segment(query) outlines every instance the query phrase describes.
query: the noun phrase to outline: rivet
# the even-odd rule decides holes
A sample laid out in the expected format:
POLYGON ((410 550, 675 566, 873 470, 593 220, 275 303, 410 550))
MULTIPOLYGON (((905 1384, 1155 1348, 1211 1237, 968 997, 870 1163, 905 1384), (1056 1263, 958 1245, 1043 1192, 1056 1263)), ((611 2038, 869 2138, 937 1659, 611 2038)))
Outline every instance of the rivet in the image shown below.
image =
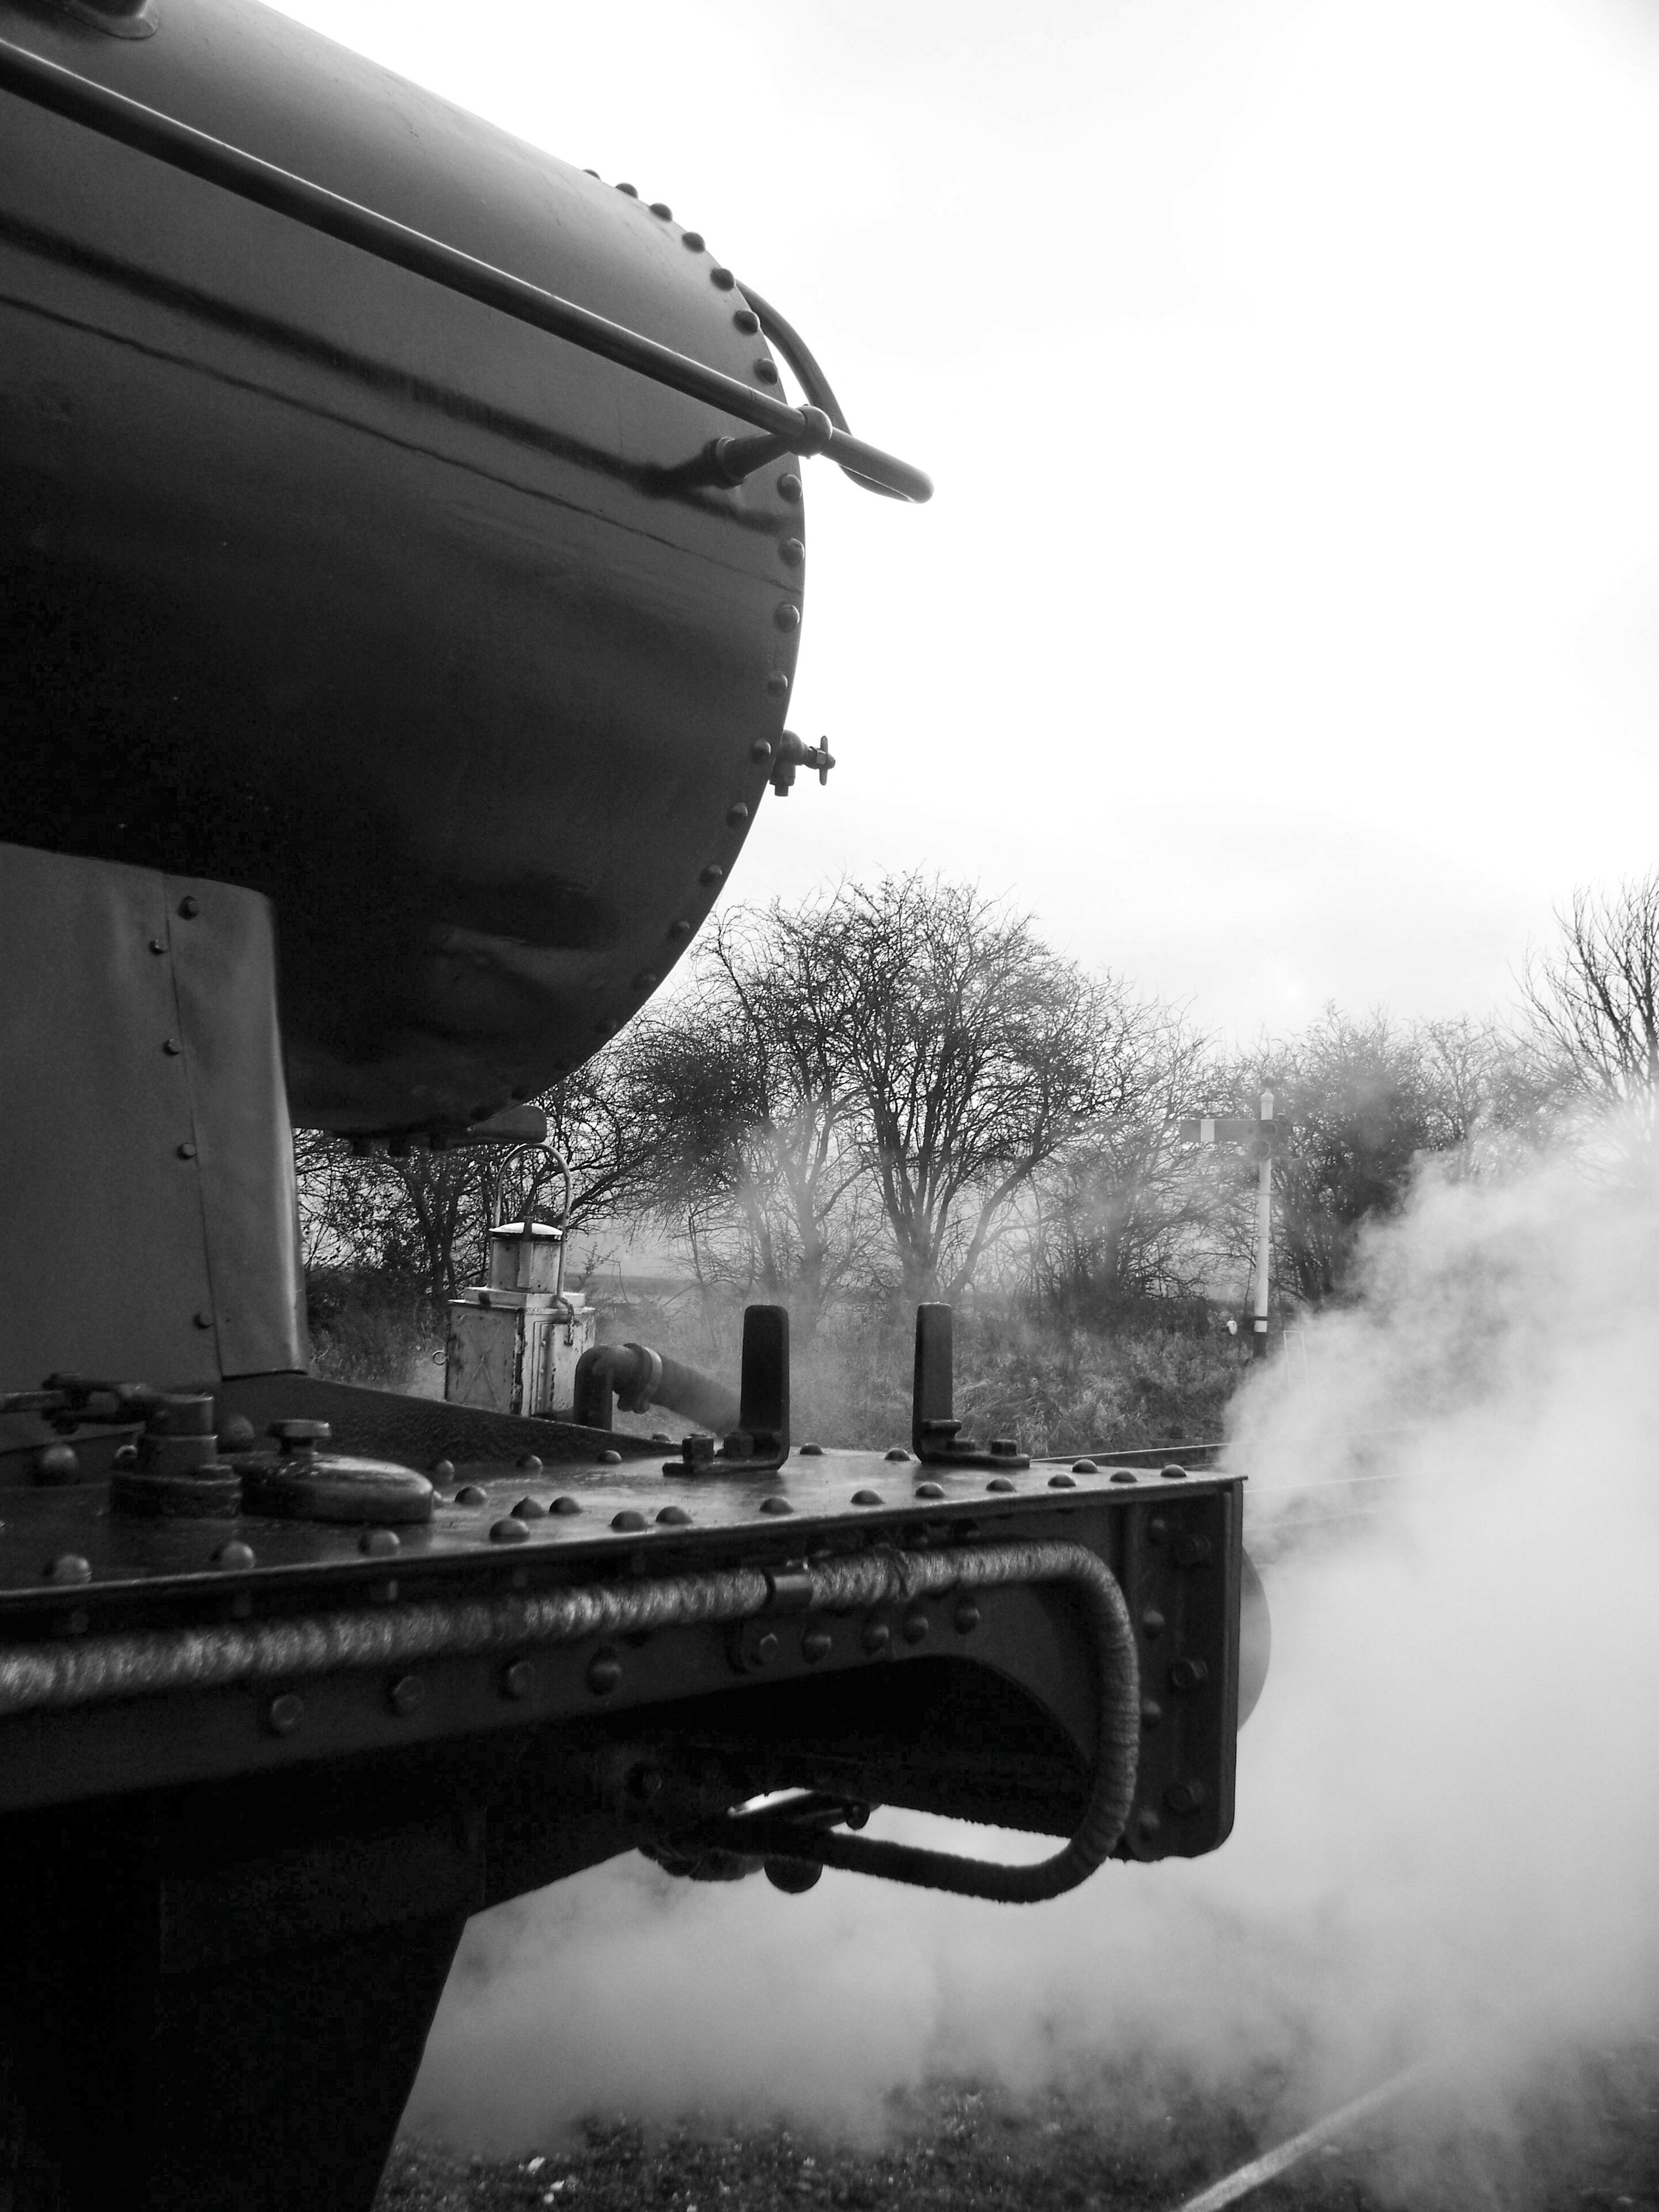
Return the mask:
POLYGON ((873 1490, 866 1488, 858 1491, 852 1494, 851 1503, 861 1507, 879 1506, 884 1503, 881 1495, 873 1490))
POLYGON ((1136 1817, 1136 1828, 1141 1835, 1148 1837, 1156 1834, 1161 1826, 1161 1821, 1157 1812, 1148 1808, 1141 1809, 1136 1817))
POLYGON ((424 1685, 418 1677, 411 1674, 400 1677, 389 1686, 387 1700, 392 1712, 405 1717, 418 1709, 424 1700, 424 1685))
POLYGON ((1212 1556, 1212 1546, 1208 1537, 1194 1532, 1183 1532, 1176 1536, 1170 1547, 1171 1556, 1177 1566, 1188 1568, 1208 1563, 1212 1556))
POLYGON ((600 1451, 598 1455, 599 1464, 614 1466, 622 1464, 622 1454, 611 1447, 600 1451))
POLYGON ((1163 1717, 1163 1709, 1155 1700, 1145 1699, 1141 1703, 1140 1716, 1143 1729, 1148 1730, 1154 1729, 1161 1723, 1163 1717))
POLYGON ((552 1514, 562 1517, 580 1514, 582 1510, 580 1504, 575 1498, 568 1495, 562 1495, 552 1499, 550 1510, 552 1514))
POLYGON ((926 1640, 929 1632, 929 1618, 925 1611, 917 1607, 906 1613, 902 1624, 902 1633, 907 1644, 916 1645, 926 1640))
POLYGON ((1205 1661, 1195 1656, 1184 1656, 1175 1660, 1169 1671, 1169 1678, 1171 1686, 1178 1691, 1188 1691, 1200 1687, 1207 1679, 1208 1670, 1205 1661))
POLYGON ((716 288, 725 291, 733 289, 735 280, 732 270, 720 266, 716 266, 710 270, 710 281, 716 288))
POLYGON ((41 1448, 34 1455, 33 1474, 36 1483, 46 1486, 58 1486, 75 1481, 80 1472, 79 1455, 72 1446, 60 1443, 41 1448))
POLYGON ((764 739, 758 739, 752 744, 750 749, 750 757, 758 764, 763 764, 770 761, 773 756, 774 749, 770 742, 764 739))
POLYGON ((635 990, 647 994, 655 990, 661 979, 656 973, 650 971, 642 971, 634 975, 633 987, 635 990))
POLYGON ((660 219, 665 221, 672 220, 672 209, 667 204, 660 203, 650 204, 650 212, 660 219))
POLYGON ((1168 1464, 1160 1468, 1159 1472, 1162 1478, 1168 1480, 1183 1480, 1187 1478, 1188 1472, 1184 1467, 1176 1464, 1168 1464))
POLYGON ((619 192, 632 198, 638 199, 638 190, 632 183, 620 182, 614 188, 619 192))
POLYGON ((753 373, 757 380, 764 383, 775 384, 779 379, 779 373, 775 366, 770 360, 763 357, 754 363, 753 373))
POLYGON ((1078 1474, 1098 1472, 1097 1463, 1091 1458, 1084 1457, 1074 1461, 1073 1464, 1073 1472, 1078 1474))
POLYGON ((1063 1472, 1055 1474, 1048 1478, 1048 1486, 1056 1489, 1070 1489, 1077 1486, 1075 1478, 1072 1475, 1063 1472))
POLYGON ((774 1516, 787 1515, 793 1512, 793 1505, 787 1498, 779 1494, 772 1494, 763 1499, 758 1510, 763 1513, 774 1516))
POLYGON ((890 1630, 885 1623, 878 1620, 871 1620, 862 1632, 862 1644, 866 1652, 874 1655, 885 1651, 890 1645, 891 1638, 890 1630))
POLYGON ((1168 1522, 1161 1516, 1153 1516, 1146 1524, 1146 1540, 1153 1545, 1162 1545, 1169 1534, 1168 1522))
POLYGON ((626 1532, 638 1532, 645 1530, 648 1525, 645 1515, 635 1510, 624 1510, 613 1516, 610 1525, 613 1529, 626 1532))
POLYGON ((117 1447, 112 1456, 112 1464, 116 1467, 124 1468, 136 1467, 138 1463, 139 1455, 136 1445, 129 1443, 117 1447))
POLYGON ((532 1453, 525 1453, 519 1457, 516 1462, 518 1468, 527 1473, 538 1473, 541 1471, 543 1463, 539 1456, 532 1453))
POLYGON ((669 925, 666 934, 671 941, 682 942, 689 939, 693 933, 693 924, 686 919, 677 919, 669 925))
POLYGON ((913 1494, 918 1498, 933 1499, 943 1498, 945 1494, 944 1486, 938 1482, 930 1480, 917 1483, 913 1494))
POLYGON ((508 1663, 503 1669, 500 1679, 502 1693, 509 1698, 521 1700, 530 1695, 535 1687, 536 1670, 532 1662, 522 1658, 508 1663))
POLYGON ((720 864, 711 863, 704 866, 700 872, 700 881, 706 885, 715 885, 724 879, 725 870, 720 864))
POLYGON ((359 1553, 369 1557, 380 1558, 392 1556, 400 1551, 400 1540, 395 1531, 388 1528, 376 1528, 366 1530, 359 1539, 358 1547, 359 1553))
POLYGON ((683 234, 682 243, 687 249, 695 252, 702 252, 705 247, 705 240, 702 234, 695 231, 688 230, 683 234))
POLYGON ((455 1502, 458 1505, 475 1506, 487 1502, 487 1491, 478 1484, 469 1484, 461 1487, 457 1492, 455 1502))
POLYGON ((833 1647, 832 1635, 827 1629, 820 1626, 809 1629, 804 1633, 801 1643, 802 1657, 809 1663, 817 1663, 830 1655, 833 1647))
POLYGON ((197 1310, 193 1316, 193 1325, 199 1330, 205 1331, 213 1328, 213 1316, 210 1310, 204 1309, 197 1310))
POLYGON ((757 332, 760 327, 757 316, 749 307, 737 309, 732 317, 733 324, 739 331, 746 335, 752 335, 757 332))
POLYGON ((168 1036, 162 1041, 161 1049, 167 1056, 178 1056, 181 1051, 181 1047, 175 1038, 168 1036))
POLYGON ((908 1450, 902 1447, 896 1446, 887 1450, 884 1456, 888 1462, 896 1463, 906 1463, 910 1460, 911 1455, 908 1450))
POLYGON ((597 180, 602 181, 599 173, 596 170, 590 167, 585 167, 582 173, 597 180))
POLYGON ((1133 1471, 1127 1469, 1119 1469, 1113 1472, 1110 1477, 1111 1483, 1121 1485, 1137 1483, 1139 1478, 1133 1471))
POLYGON ((774 621, 776 626, 781 631, 793 632, 799 627, 801 617, 801 610, 793 603, 787 601, 780 604, 775 611, 774 621))
POLYGON ((149 949, 153 955, 161 956, 167 952, 167 947, 165 940, 159 938, 153 938, 149 940, 149 949))
POLYGON ((194 919, 200 913, 200 902, 194 896, 187 895, 179 901, 177 910, 180 917, 185 920, 194 919))
POLYGON ((769 696, 780 699, 786 696, 789 688, 789 677, 785 672, 775 671, 769 673, 766 686, 769 696))
POLYGON ((194 1142, 187 1140, 179 1144, 176 1149, 178 1157, 183 1160, 194 1159, 198 1155, 198 1148, 194 1142))
POLYGON ((266 1705, 264 1714, 264 1725, 271 1734, 280 1736, 290 1735, 300 1727, 304 1717, 303 1699, 295 1692, 284 1692, 272 1698, 266 1705))
POLYGON ((1166 1624, 1164 1616, 1161 1611, 1155 1607, 1149 1607, 1142 1614, 1141 1624, 1144 1633, 1151 1639, 1156 1639, 1163 1632, 1166 1624))
POLYGON ((522 1521, 513 1517, 507 1517, 496 1521, 491 1527, 489 1533, 491 1540, 499 1543, 515 1543, 528 1540, 531 1531, 522 1521))
POLYGON ((754 1638, 750 1647, 750 1654, 752 1664, 762 1667, 769 1666, 775 1661, 780 1648, 778 1637, 775 1632, 768 1629, 754 1638))
POLYGON ((453 1462, 447 1458, 441 1458, 433 1464, 430 1472, 431 1477, 435 1482, 447 1483, 454 1480, 457 1470, 453 1462))
POLYGON ((531 1497, 527 1496, 520 1499, 511 1510, 513 1516, 522 1522, 546 1516, 547 1509, 541 1502, 531 1497))
POLYGON ((790 505, 800 502, 803 489, 801 479, 795 471, 786 471, 778 480, 776 488, 780 497, 790 505))
POLYGON ((1006 1493, 1016 1492, 1017 1486, 1012 1480, 1006 1476, 999 1476, 989 1479, 986 1486, 988 1492, 1006 1493))
POLYGON ((1170 1784, 1164 1792, 1164 1802, 1172 1811, 1184 1814, 1198 1810, 1204 1802, 1206 1793, 1202 1783, 1195 1779, 1182 1779, 1170 1784))
POLYGON ((799 1447, 799 1454, 803 1456, 823 1456, 824 1447, 816 1442, 805 1442, 799 1447))
POLYGON ((684 1506, 670 1505, 660 1510, 655 1516, 659 1524, 671 1526, 684 1526, 691 1524, 692 1516, 684 1506))
POLYGON ((589 1688, 596 1695, 605 1696, 614 1692, 622 1680, 622 1665, 615 1651, 607 1648, 597 1653, 588 1667, 586 1679, 589 1688))
POLYGON ((804 543, 797 538, 789 538, 781 542, 778 549, 780 559, 787 566, 793 568, 800 566, 804 558, 804 543))
POLYGON ((66 1553, 48 1562, 44 1570, 45 1579, 59 1585, 76 1585, 87 1583, 91 1580, 92 1571, 89 1561, 82 1555, 66 1553))
POLYGON ((750 817, 750 811, 747 805, 741 802, 735 802, 726 809, 726 822, 729 827, 738 828, 747 822, 750 817))
POLYGON ((972 1633, 981 1625, 981 1616, 980 1609, 975 1601, 970 1598, 964 1598, 958 1602, 953 1612, 953 1624, 957 1632, 965 1635, 972 1633))

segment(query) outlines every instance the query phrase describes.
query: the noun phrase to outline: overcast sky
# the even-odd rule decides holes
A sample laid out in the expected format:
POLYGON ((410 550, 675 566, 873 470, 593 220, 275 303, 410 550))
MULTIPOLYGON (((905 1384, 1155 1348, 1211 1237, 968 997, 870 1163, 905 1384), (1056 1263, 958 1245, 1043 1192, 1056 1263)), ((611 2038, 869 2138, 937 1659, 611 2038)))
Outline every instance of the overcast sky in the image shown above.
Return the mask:
POLYGON ((914 510, 864 495, 821 462, 809 467, 807 622, 791 726, 837 751, 836 775, 763 808, 731 892, 744 898, 919 862, 1012 894, 1065 949, 1178 1000, 1224 1037, 1297 1024, 1327 1000, 1420 1015, 1486 1010, 1510 997, 1512 970, 1574 889, 1653 866, 1659 811, 1659 9, 1649 0, 630 0, 627 7, 549 0, 289 0, 286 11, 570 161, 664 200, 802 329, 861 434, 931 470, 937 498, 914 510))

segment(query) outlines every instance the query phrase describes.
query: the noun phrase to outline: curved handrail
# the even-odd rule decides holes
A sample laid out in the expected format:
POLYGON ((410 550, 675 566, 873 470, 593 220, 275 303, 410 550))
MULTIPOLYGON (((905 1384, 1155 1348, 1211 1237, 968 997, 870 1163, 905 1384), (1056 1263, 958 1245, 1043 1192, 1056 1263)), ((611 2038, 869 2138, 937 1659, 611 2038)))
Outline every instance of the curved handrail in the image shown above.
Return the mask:
POLYGON ((0 39, 0 88, 238 195, 561 338, 783 438, 791 452, 827 452, 858 477, 895 496, 919 504, 931 497, 933 487, 925 473, 835 427, 822 444, 807 410, 793 407, 658 342, 91 79, 34 51, 0 39))

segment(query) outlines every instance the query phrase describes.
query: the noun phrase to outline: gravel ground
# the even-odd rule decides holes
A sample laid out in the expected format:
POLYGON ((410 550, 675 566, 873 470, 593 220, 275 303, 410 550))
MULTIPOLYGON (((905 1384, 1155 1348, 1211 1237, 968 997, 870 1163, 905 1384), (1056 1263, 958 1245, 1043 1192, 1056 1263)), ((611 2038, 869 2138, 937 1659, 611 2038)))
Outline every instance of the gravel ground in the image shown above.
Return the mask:
MULTIPOLYGON (((1278 2086, 1266 2081, 1227 2098, 1155 2092, 1150 2081, 1119 2075, 1083 2095, 1074 2089, 1021 2102, 996 2089, 947 2084, 893 2104, 890 2134, 876 2146, 775 2124, 730 2131, 690 2125, 651 2130, 622 2118, 592 2119, 532 2157, 497 2162, 407 2141, 393 2153, 376 2212, 529 2212, 532 2207, 576 2208, 576 2212, 805 2212, 815 2206, 977 2212, 1167 2212, 1283 2137, 1284 2128, 1262 2122, 1278 2086)), ((1650 2043, 1553 2065, 1520 2101, 1527 2117, 1517 2137, 1503 2135, 1446 2101, 1378 2135, 1359 2129, 1247 2200, 1259 2212, 1659 2212, 1659 2045, 1650 2043)))

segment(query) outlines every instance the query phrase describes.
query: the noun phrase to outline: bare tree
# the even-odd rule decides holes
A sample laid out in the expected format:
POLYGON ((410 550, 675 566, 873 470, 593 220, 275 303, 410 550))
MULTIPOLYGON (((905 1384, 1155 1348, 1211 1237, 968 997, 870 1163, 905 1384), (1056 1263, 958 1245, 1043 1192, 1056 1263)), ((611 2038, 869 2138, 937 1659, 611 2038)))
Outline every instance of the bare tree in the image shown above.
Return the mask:
POLYGON ((724 916, 697 957, 691 989, 678 1005, 632 1034, 630 1067, 638 1111, 656 1132, 651 1179, 654 1210, 664 1222, 684 1224, 700 1280, 721 1279, 791 1305, 799 1336, 810 1341, 828 1304, 867 1254, 871 1209, 860 1201, 864 1165, 854 1142, 856 1097, 849 1065, 848 978, 816 902, 793 913, 775 902, 765 910, 738 908, 724 916))
POLYGON ((1554 953, 1528 958, 1522 984, 1534 1060, 1559 1097, 1593 1109, 1621 1110, 1644 1139, 1652 1140, 1659 1118, 1659 869, 1608 894, 1575 893, 1570 915, 1558 917, 1560 935, 1554 953))
POLYGON ((817 917, 816 928, 845 973, 849 1066, 857 1093, 860 1145, 874 1176, 906 1300, 957 1297, 972 1281, 987 1254, 1015 1227, 1015 1206, 1037 1172, 1086 1121, 1111 1109, 1131 1060, 1137 1015, 1123 987, 1112 979, 1093 980, 1039 942, 1028 917, 1007 913, 974 888, 911 875, 841 892, 817 917))
POLYGON ((1032 1226, 1030 1274, 1034 1286, 1051 1305, 1097 1320, 1147 1298, 1191 1297, 1211 1274, 1216 1163, 1197 1158, 1179 1137, 1179 1121, 1203 1111, 1219 1087, 1205 1040, 1176 1014, 1149 1006, 1127 1028, 1117 1059, 1119 1094, 1113 1111, 1080 1129, 1035 1182, 1038 1206, 1032 1226))

